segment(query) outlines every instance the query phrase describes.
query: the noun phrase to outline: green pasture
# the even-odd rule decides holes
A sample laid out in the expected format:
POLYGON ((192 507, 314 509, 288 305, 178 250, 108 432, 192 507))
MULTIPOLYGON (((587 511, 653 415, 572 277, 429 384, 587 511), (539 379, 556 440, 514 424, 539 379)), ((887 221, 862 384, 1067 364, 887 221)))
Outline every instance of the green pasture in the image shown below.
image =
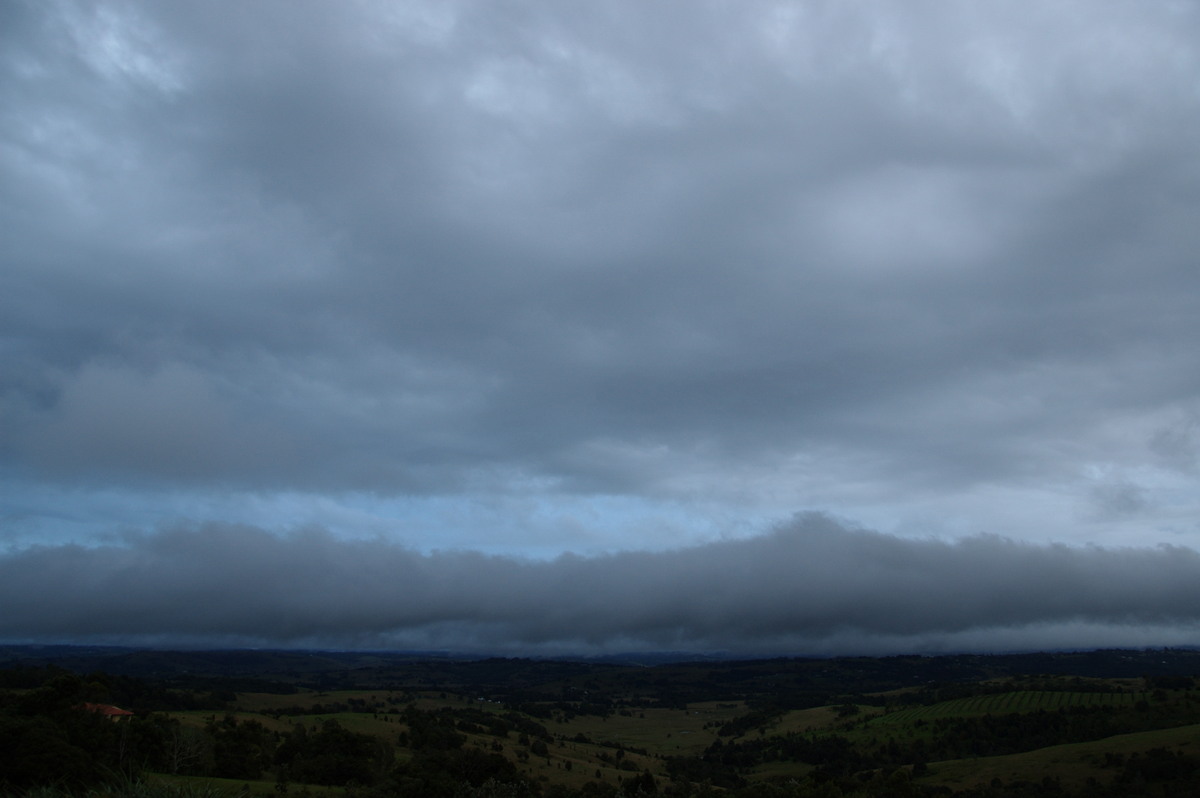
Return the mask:
POLYGON ((592 716, 578 716, 564 723, 552 724, 551 731, 570 739, 581 733, 593 741, 605 741, 669 756, 699 754, 717 738, 716 727, 744 712, 742 707, 719 707, 717 702, 690 704, 687 710, 673 709, 655 709, 635 710, 631 717, 616 714, 603 718, 592 716))
POLYGON ((1082 786, 1090 776, 1104 782, 1112 773, 1099 767, 1105 753, 1127 755, 1159 747, 1195 755, 1200 752, 1200 724, 1114 736, 1096 741, 1058 745, 1018 754, 929 763, 929 775, 921 778, 921 783, 962 789, 989 784, 994 777, 1004 781, 1023 780, 1036 782, 1047 776, 1060 779, 1065 786, 1082 786))
POLYGON ((558 783, 577 788, 597 779, 596 772, 600 773, 599 779, 614 784, 637 775, 643 771, 650 770, 657 777, 665 777, 662 761, 627 752, 621 760, 628 767, 633 766, 633 770, 621 769, 613 760, 614 750, 608 747, 566 741, 549 745, 549 757, 531 756, 528 762, 519 766, 522 772, 533 781, 558 783), (600 755, 606 755, 610 761, 600 760, 600 755))
POLYGON ((212 719, 219 720, 230 714, 239 721, 255 720, 271 731, 287 734, 298 724, 311 729, 318 727, 327 720, 336 720, 342 727, 354 732, 369 734, 394 741, 397 734, 407 728, 393 716, 373 716, 369 713, 358 713, 348 712, 276 717, 248 711, 216 712, 207 711, 170 711, 163 714, 176 719, 186 726, 203 727, 212 719))
MULTIPOLYGON (((746 710, 740 703, 696 703, 687 710, 651 709, 632 711, 630 715, 578 716, 564 723, 536 719, 565 740, 548 743, 548 756, 537 756, 518 743, 518 733, 512 732, 506 739, 484 734, 466 733, 467 745, 502 754, 515 763, 530 780, 580 787, 600 774, 600 779, 615 784, 648 769, 663 777, 663 763, 653 757, 626 752, 621 761, 637 770, 621 769, 615 760, 616 749, 599 743, 610 743, 646 750, 653 754, 698 754, 716 738, 716 727, 746 710), (577 743, 572 738, 581 733, 595 743, 577 743), (520 752, 528 755, 525 762, 518 762, 520 752)), ((232 714, 240 720, 257 720, 268 728, 285 734, 296 724, 312 728, 333 719, 347 730, 392 740, 407 727, 387 710, 401 709, 411 700, 424 711, 446 708, 469 708, 498 714, 508 711, 500 704, 482 701, 476 697, 447 693, 390 693, 384 690, 311 692, 284 695, 261 693, 240 693, 237 703, 238 710, 229 713, 208 711, 168 713, 191 725, 203 726, 210 718, 232 714), (292 715, 275 718, 263 712, 293 707, 314 708, 319 705, 349 704, 350 700, 366 701, 366 707, 357 711, 292 715), (403 698, 403 704, 387 703, 392 695, 403 698)), ((264 794, 273 791, 274 782, 264 782, 264 794)), ((251 782, 251 793, 261 792, 251 782)), ((403 760, 406 752, 398 751, 398 759, 403 760)))
POLYGON ((547 752, 545 756, 532 753, 528 747, 518 743, 518 735, 512 732, 506 739, 480 734, 467 734, 466 746, 499 753, 515 763, 519 771, 530 781, 561 784, 576 788, 596 779, 599 771, 599 779, 615 784, 649 769, 659 777, 664 777, 663 763, 655 758, 627 752, 617 761, 615 748, 594 743, 582 743, 567 739, 547 743, 547 752), (525 761, 521 761, 521 754, 525 754, 525 761))
POLYGON ((375 690, 346 690, 325 692, 307 691, 289 694, 261 693, 247 692, 238 694, 237 704, 240 709, 252 712, 266 712, 290 709, 295 707, 308 708, 318 705, 329 705, 339 703, 348 704, 352 701, 361 701, 366 703, 365 712, 385 712, 393 708, 401 707, 409 701, 409 693, 375 690), (394 700, 398 703, 388 703, 390 699, 394 700))
POLYGON ((410 695, 413 704, 422 711, 430 711, 445 708, 470 708, 501 715, 508 711, 502 703, 471 696, 446 693, 444 698, 441 693, 423 692, 410 695))
POLYGON ((271 731, 285 733, 291 729, 292 725, 291 721, 286 718, 276 719, 270 716, 254 712, 238 711, 228 711, 196 710, 174 711, 158 713, 179 720, 182 725, 198 728, 204 727, 211 719, 220 720, 228 715, 235 717, 238 721, 255 720, 271 731))
POLYGON ((774 761, 755 766, 747 775, 749 780, 754 781, 789 779, 787 778, 801 780, 815 769, 814 765, 799 762, 785 761, 774 761))
POLYGON ((334 720, 346 730, 357 733, 362 733, 395 741, 396 735, 408 728, 396 719, 387 720, 385 716, 374 717, 370 714, 346 712, 315 715, 307 715, 288 718, 281 718, 280 722, 285 724, 284 730, 290 729, 294 725, 302 725, 310 729, 318 728, 327 720, 334 720))
POLYGON ((951 717, 978 717, 988 715, 1019 714, 1040 711, 1054 711, 1063 708, 1109 706, 1117 708, 1132 707, 1143 695, 1131 693, 1068 692, 1044 691, 1018 691, 1012 692, 987 694, 952 700, 927 706, 912 707, 885 714, 872 720, 871 724, 883 726, 912 724, 916 722, 951 717))
MULTIPOLYGON (((564 721, 537 719, 555 736, 543 757, 532 753, 515 732, 504 738, 467 732, 467 745, 499 753, 515 763, 529 780, 579 787, 598 776, 613 785, 646 769, 663 779, 665 765, 657 756, 698 756, 717 739, 719 726, 749 711, 743 702, 694 702, 685 709, 633 708, 604 717, 583 714, 564 721), (615 745, 626 749, 619 761, 615 745), (631 752, 647 750, 647 757, 631 752), (589 742, 575 741, 582 734, 589 742)), ((997 716, 1080 707, 1132 708, 1138 701, 1152 699, 1148 693, 1026 690, 972 696, 925 706, 914 706, 884 713, 879 707, 859 705, 857 713, 847 714, 844 704, 785 712, 764 730, 766 735, 837 733, 861 744, 875 745, 891 738, 916 739, 933 735, 933 726, 923 723, 943 718, 997 716)), ((504 706, 469 695, 436 692, 408 693, 375 689, 288 694, 246 693, 239 695, 235 717, 256 720, 268 728, 286 734, 296 723, 312 728, 334 719, 345 729, 393 741, 406 727, 391 710, 401 710, 411 701, 423 710, 471 708, 485 712, 506 713, 504 706), (318 707, 349 706, 353 710, 274 717, 269 712, 292 707, 318 707)), ((1053 776, 1068 784, 1083 784, 1090 776, 1104 781, 1109 775, 1098 767, 1104 753, 1136 752, 1158 746, 1200 748, 1200 725, 1117 737, 1094 742, 1057 746, 1014 755, 932 763, 922 783, 960 788, 986 784, 996 777, 1006 781, 1053 776)), ((813 767, 799 763, 771 762, 755 768, 750 778, 804 777, 813 767)), ((203 779, 204 784, 257 794, 273 794, 274 782, 219 784, 219 780, 203 779)), ((197 726, 227 713, 204 711, 168 713, 197 726)))
POLYGON ((867 705, 856 705, 859 711, 856 715, 842 716, 840 706, 831 705, 800 710, 789 711, 767 729, 768 735, 784 735, 792 733, 802 733, 820 731, 833 731, 859 726, 880 713, 879 708, 867 705))

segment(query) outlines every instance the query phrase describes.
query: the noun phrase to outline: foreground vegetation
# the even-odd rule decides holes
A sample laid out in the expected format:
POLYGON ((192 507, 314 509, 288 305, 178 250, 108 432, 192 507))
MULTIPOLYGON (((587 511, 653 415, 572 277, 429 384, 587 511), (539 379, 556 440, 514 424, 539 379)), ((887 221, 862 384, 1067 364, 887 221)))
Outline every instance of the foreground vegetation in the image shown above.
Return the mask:
POLYGON ((302 796, 637 796, 1121 796, 1200 795, 1200 653, 1176 652, 1104 652, 1019 658, 963 657, 633 664, 510 660, 408 659, 383 655, 218 654, 117 653, 47 657, 18 651, 0 672, 0 795, 191 796, 245 795, 302 796), (133 715, 103 714, 115 705, 133 715))

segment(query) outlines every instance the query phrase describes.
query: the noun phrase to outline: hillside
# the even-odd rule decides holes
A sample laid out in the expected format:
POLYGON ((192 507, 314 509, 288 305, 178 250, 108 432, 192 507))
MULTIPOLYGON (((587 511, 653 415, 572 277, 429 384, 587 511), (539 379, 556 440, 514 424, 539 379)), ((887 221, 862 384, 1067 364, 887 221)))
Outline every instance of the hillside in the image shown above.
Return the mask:
POLYGON ((650 665, 615 662, 437 658, 409 654, 275 651, 172 652, 100 649, 5 647, 0 652, 0 782, 11 794, 48 784, 81 791, 119 777, 159 786, 204 785, 232 792, 315 794, 329 789, 361 795, 888 795, 1132 795, 1193 794, 1200 781, 1200 654, 1186 650, 1076 652, 1014 655, 677 662, 650 665), (88 704, 111 704, 135 712, 117 723, 80 709, 88 704))

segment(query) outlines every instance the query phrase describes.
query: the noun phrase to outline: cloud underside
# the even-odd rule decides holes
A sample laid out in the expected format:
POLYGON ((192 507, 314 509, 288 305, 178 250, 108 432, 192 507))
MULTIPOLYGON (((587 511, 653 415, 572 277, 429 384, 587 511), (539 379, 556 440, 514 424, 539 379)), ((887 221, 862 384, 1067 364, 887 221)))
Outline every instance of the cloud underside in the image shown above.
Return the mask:
POLYGON ((648 497, 725 493, 736 470, 755 494, 787 489, 796 508, 832 506, 824 475, 865 488, 854 500, 886 503, 899 494, 950 495, 978 484, 1053 484, 1110 517, 1173 512, 1172 482, 1198 462, 1195 293, 1198 13, 1179 3, 1025 4, 959 9, 924 3, 900 11, 883 4, 622 4, 606 10, 555 5, 255 3, 228 14, 204 5, 65 4, 10 4, 2 30, 0 240, 0 465, 36 481, 121 487, 446 494, 548 487, 648 497))
POLYGON ((341 540, 317 530, 278 535, 244 525, 177 528, 100 547, 34 547, 0 557, 0 636, 10 640, 82 640, 169 645, 250 645, 421 648, 549 653, 651 649, 803 654, 1016 649, 1187 644, 1200 635, 1200 554, 1183 548, 1102 549, 1036 545, 989 536, 949 542, 906 539, 844 526, 826 517, 810 514, 763 536, 663 552, 638 552, 538 561, 451 551, 424 555, 380 540, 341 540))

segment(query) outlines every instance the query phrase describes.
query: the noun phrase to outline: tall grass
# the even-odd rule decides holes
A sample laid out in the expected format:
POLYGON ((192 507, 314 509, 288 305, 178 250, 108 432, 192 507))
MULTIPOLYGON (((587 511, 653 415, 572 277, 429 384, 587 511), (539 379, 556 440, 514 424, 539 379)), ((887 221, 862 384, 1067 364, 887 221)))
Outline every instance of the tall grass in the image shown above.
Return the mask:
POLYGON ((144 781, 130 781, 124 783, 102 787, 96 787, 83 791, 73 791, 57 786, 46 786, 34 788, 24 791, 0 791, 0 798, 230 798, 239 794, 210 785, 189 783, 178 784, 152 783, 144 781))

